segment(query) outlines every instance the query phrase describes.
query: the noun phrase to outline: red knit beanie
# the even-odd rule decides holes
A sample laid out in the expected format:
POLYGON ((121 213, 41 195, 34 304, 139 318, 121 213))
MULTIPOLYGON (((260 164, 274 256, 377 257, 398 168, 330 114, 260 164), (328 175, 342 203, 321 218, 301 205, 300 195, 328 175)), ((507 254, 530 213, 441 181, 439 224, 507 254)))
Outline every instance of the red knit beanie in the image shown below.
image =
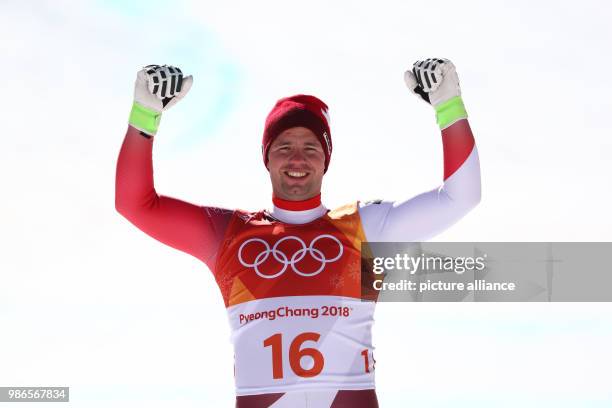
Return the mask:
POLYGON ((268 115, 266 119, 262 142, 262 151, 264 163, 267 167, 268 159, 268 151, 274 139, 285 130, 294 127, 305 127, 311 130, 318 138, 323 148, 325 156, 325 172, 327 171, 332 151, 331 131, 330 133, 328 107, 324 102, 314 96, 301 94, 279 99, 268 115))

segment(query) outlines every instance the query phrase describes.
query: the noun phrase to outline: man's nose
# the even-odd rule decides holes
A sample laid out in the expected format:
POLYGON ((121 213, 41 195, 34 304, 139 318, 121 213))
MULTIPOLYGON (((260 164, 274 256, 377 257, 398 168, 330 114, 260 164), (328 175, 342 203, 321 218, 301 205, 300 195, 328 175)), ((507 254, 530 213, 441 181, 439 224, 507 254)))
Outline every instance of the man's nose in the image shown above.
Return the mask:
POLYGON ((303 151, 300 149, 293 149, 293 150, 290 156, 289 157, 289 161, 292 162, 302 162, 305 160, 305 156, 303 151))

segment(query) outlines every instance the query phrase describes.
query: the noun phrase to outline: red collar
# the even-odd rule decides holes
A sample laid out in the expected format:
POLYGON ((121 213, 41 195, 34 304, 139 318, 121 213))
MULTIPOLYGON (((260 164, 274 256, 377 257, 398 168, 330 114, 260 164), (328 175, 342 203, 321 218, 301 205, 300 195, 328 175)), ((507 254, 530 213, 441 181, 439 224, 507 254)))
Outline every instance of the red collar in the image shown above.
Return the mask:
POLYGON ((300 201, 296 201, 286 200, 277 197, 273 194, 272 200, 274 205, 279 208, 286 210, 295 211, 301 211, 308 210, 316 208, 321 205, 321 193, 311 198, 304 200, 300 201))

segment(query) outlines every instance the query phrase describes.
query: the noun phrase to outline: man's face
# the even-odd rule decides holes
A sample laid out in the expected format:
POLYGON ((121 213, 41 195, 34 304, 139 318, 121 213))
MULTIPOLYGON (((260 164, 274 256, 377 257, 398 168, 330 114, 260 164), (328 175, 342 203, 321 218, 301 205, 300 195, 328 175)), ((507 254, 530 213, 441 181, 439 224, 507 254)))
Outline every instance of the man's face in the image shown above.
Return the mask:
POLYGON ((267 167, 269 171, 274 194, 281 199, 297 201, 310 198, 320 193, 324 173, 325 159, 323 148, 315 134, 310 129, 303 127, 293 127, 282 132, 276 137, 268 151, 268 162, 267 167))

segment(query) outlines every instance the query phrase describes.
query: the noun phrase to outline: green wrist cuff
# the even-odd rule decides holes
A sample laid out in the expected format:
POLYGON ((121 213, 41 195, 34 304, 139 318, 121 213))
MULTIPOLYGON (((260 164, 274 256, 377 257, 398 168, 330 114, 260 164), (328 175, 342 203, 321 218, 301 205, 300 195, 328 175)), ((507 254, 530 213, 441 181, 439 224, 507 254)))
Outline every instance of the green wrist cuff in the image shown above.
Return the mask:
POLYGON ((151 135, 155 135, 158 129, 161 117, 161 113, 146 107, 134 102, 132 108, 129 119, 129 124, 142 131, 146 133, 151 135))
POLYGON ((442 103, 435 107, 436 112, 436 116, 437 122, 440 128, 443 129, 460 119, 467 118, 467 113, 464 106, 461 96, 456 96, 442 103))

